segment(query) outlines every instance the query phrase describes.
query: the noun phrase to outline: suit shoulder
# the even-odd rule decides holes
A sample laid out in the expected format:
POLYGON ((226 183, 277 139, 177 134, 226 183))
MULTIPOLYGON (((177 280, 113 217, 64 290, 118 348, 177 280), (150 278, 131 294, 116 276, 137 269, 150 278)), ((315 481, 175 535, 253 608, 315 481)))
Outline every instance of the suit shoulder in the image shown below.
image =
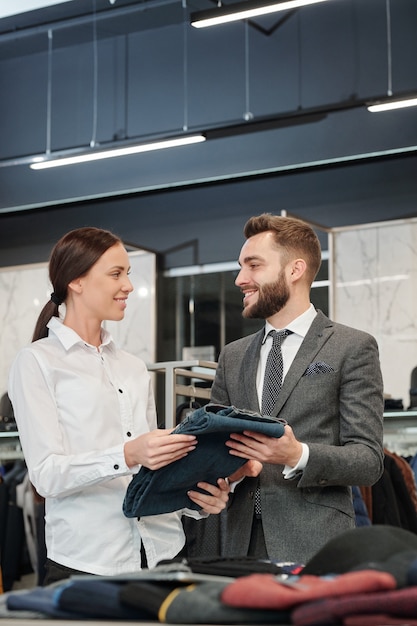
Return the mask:
POLYGON ((349 325, 334 321, 330 319, 320 311, 318 311, 318 315, 314 321, 312 328, 321 333, 327 330, 334 334, 335 338, 349 342, 367 342, 376 343, 375 337, 367 331, 350 326, 349 325))
POLYGON ((373 335, 367 331, 344 324, 335 322, 332 322, 335 331, 346 336, 355 336, 359 338, 366 339, 375 339, 373 335))
POLYGON ((240 352, 244 350, 255 340, 259 337, 263 330, 243 337, 233 341, 229 343, 223 348, 222 352, 228 352, 226 353, 235 352, 240 352))

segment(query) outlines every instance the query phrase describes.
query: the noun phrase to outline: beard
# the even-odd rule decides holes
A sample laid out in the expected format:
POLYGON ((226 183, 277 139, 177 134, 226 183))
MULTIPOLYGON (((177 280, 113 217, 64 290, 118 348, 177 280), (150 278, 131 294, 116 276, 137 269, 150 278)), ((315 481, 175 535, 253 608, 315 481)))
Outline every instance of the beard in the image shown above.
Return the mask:
POLYGON ((286 281, 284 271, 281 271, 278 278, 275 282, 265 284, 258 288, 258 299, 256 303, 244 307, 242 314, 243 318, 254 319, 267 319, 281 310, 285 306, 289 299, 290 295, 286 281))

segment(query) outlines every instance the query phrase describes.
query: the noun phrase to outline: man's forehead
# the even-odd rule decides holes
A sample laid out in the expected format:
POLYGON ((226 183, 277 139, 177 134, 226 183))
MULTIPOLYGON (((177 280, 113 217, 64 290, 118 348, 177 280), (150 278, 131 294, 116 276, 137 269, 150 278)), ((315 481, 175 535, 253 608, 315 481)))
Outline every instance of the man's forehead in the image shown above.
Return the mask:
POLYGON ((276 244, 272 233, 269 231, 267 232, 258 234, 246 240, 241 249, 240 258, 247 258, 251 257, 253 258, 265 256, 271 252, 280 252, 276 244))
POLYGON ((247 255, 242 255, 239 260, 240 262, 245 264, 250 263, 254 261, 264 261, 265 259, 264 255, 258 254, 249 254, 247 255))

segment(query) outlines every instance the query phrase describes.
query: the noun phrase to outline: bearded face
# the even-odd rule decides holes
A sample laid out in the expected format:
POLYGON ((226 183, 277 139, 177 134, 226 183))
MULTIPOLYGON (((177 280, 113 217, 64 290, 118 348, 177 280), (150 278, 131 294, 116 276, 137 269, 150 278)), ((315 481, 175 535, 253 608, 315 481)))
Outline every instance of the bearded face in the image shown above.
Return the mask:
POLYGON ((252 304, 244 302, 244 308, 242 313, 243 317, 250 319, 268 319, 281 310, 286 304, 290 296, 284 270, 281 270, 276 281, 257 286, 257 292, 258 296, 256 301, 252 304))

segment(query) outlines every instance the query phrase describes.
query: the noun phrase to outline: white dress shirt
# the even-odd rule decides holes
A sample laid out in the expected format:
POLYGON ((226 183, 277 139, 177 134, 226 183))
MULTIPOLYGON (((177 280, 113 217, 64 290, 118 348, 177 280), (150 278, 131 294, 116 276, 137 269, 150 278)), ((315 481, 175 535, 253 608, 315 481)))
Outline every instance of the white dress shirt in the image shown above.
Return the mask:
POLYGON ((140 547, 142 539, 150 568, 159 560, 174 557, 185 544, 181 519, 182 512, 200 518, 196 511, 188 510, 140 519, 127 519, 122 512, 122 505, 128 484, 140 467, 129 468, 126 464, 123 451, 125 442, 156 428, 156 412, 149 373, 141 360, 116 347, 109 333, 103 329, 101 346, 97 348, 84 342, 74 331, 54 316, 48 324, 50 335, 20 350, 12 365, 9 380, 9 393, 13 406, 23 451, 31 481, 40 495, 46 498, 46 541, 48 558, 71 568, 99 575, 113 575, 138 571, 141 567, 140 547))
MULTIPOLYGON (((281 350, 283 359, 283 381, 317 313, 313 305, 311 303, 310 307, 302 314, 285 327, 292 332, 286 337, 281 346, 281 350)), ((266 321, 265 326, 265 333, 261 349, 257 372, 257 389, 259 405, 262 406, 262 392, 267 359, 270 350, 272 346, 272 337, 268 335, 271 330, 285 330, 272 327, 270 323, 266 321)), ((303 450, 302 455, 297 465, 293 467, 285 466, 283 471, 284 477, 288 479, 293 478, 301 471, 305 468, 309 457, 309 449, 306 443, 302 443, 303 450)))

